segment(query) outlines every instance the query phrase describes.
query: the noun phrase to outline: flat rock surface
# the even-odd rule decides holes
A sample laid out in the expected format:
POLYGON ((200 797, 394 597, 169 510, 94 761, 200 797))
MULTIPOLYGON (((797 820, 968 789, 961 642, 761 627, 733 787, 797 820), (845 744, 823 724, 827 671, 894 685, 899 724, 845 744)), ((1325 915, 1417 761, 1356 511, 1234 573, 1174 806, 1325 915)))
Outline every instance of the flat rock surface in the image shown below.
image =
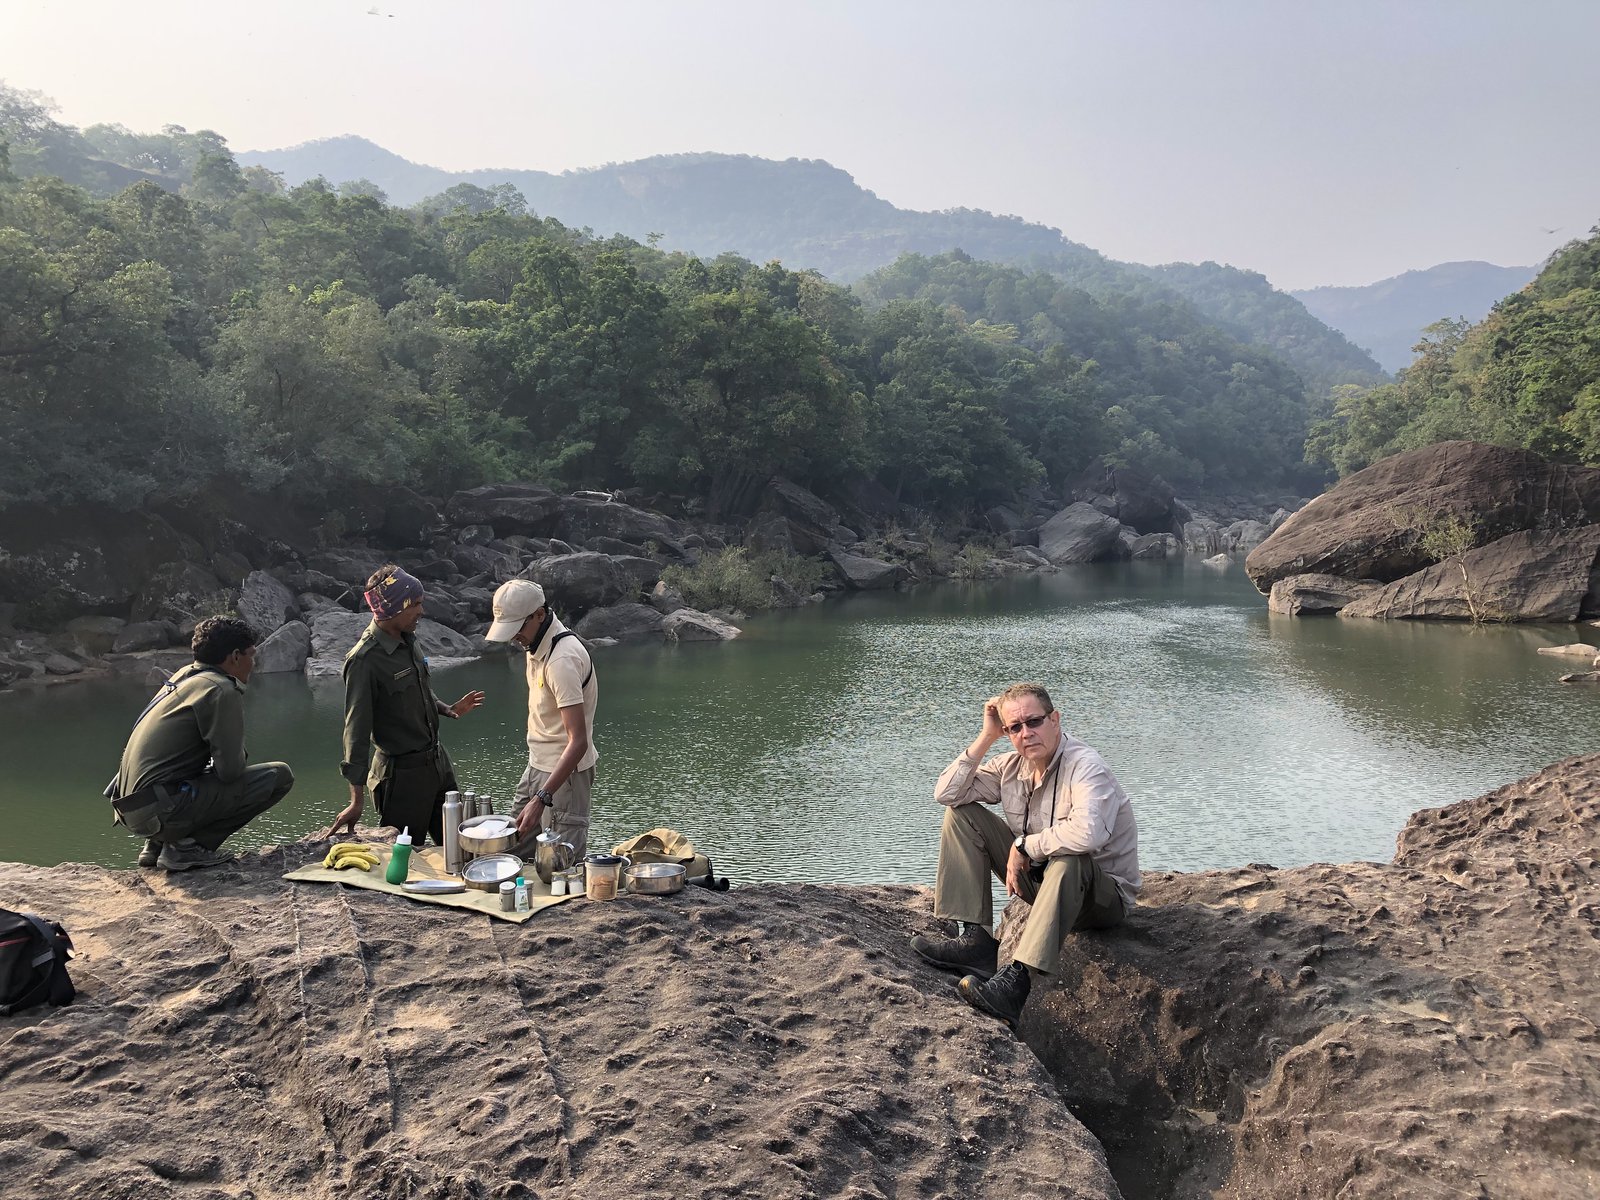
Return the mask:
POLYGON ((1022 1033, 1059 1079, 1068 1104, 1101 1138, 1127 1195, 1190 1197, 1524 1197, 1530 1200, 1593 1200, 1600 1185, 1600 755, 1566 761, 1478 799, 1417 813, 1400 834, 1394 861, 1278 870, 1263 866, 1186 875, 1148 873, 1140 907, 1121 931, 1069 938, 1059 983, 1029 1003, 1022 1033))
POLYGON ((155 1198, 658 1196, 700 1197, 981 1196, 999 1179, 1009 1197, 1117 1197, 1098 1144, 1065 1108, 1036 1057, 1001 1027, 954 1001, 947 979, 914 960, 906 938, 927 923, 925 889, 770 886, 562 905, 520 926, 337 886, 287 883, 278 876, 322 850, 299 844, 190 874, 0 864, 5 903, 61 919, 77 943, 75 1004, 0 1018, 0 1157, 7 1196, 155 1198))

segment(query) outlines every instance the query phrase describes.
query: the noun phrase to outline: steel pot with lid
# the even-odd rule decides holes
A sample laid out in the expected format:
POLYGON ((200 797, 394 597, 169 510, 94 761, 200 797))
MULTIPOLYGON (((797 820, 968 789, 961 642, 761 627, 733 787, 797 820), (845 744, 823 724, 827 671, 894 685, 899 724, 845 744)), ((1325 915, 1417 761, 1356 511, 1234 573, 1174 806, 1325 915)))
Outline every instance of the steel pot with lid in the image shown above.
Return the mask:
POLYGON ((514 854, 496 853, 475 858, 463 868, 462 879, 466 886, 475 890, 497 893, 501 882, 516 879, 523 871, 523 860, 514 854))

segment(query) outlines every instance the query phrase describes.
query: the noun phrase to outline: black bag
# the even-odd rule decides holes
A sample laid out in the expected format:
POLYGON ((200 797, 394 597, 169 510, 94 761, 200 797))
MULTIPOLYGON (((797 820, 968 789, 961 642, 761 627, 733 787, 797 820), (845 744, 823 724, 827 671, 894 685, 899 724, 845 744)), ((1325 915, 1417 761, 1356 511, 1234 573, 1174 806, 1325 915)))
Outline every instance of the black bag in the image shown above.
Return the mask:
POLYGON ((46 1002, 59 1006, 70 1003, 76 994, 66 969, 66 963, 72 952, 72 941, 61 925, 34 915, 0 909, 0 1017, 46 1002))

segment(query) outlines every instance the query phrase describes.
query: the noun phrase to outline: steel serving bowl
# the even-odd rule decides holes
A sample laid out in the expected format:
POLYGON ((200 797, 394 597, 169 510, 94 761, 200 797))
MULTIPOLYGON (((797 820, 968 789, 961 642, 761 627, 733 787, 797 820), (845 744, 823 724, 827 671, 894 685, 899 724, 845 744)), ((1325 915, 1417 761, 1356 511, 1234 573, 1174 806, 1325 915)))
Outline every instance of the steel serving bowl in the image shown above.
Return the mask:
POLYGON ((515 821, 511 818, 501 815, 484 815, 462 821, 459 827, 459 837, 462 850, 473 856, 497 855, 510 850, 520 840, 515 821), (477 831, 484 828, 496 829, 509 826, 508 833, 481 836, 477 831))
POLYGON ((524 869, 523 860, 514 854, 498 853, 475 858, 463 868, 462 877, 466 887, 481 891, 497 892, 501 883, 507 880, 514 880, 524 869))
POLYGON ((676 893, 683 888, 686 877, 686 866, 680 863, 660 862, 634 865, 626 869, 628 890, 634 894, 651 895, 664 895, 676 893))

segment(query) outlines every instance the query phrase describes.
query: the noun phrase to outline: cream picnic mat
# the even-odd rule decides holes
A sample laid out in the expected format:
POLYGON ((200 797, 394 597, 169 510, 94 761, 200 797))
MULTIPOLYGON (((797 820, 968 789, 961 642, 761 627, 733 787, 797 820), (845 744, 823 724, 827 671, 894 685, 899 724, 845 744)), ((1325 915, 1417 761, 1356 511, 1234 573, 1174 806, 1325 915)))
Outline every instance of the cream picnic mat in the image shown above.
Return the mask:
MULTIPOLYGON (((320 858, 284 875, 285 879, 300 882, 334 883, 392 894, 414 901, 483 913, 493 918, 521 923, 540 911, 573 898, 567 895, 552 896, 548 885, 541 881, 530 865, 525 875, 531 891, 530 912, 502 912, 498 894, 469 888, 460 893, 432 894, 406 892, 399 886, 389 884, 384 877, 392 846, 381 842, 367 842, 366 846, 380 858, 379 863, 366 873, 356 868, 337 870, 322 867, 320 858)), ((443 849, 438 847, 413 848, 409 865, 409 879, 433 878, 437 879, 452 878, 443 870, 443 849)))

